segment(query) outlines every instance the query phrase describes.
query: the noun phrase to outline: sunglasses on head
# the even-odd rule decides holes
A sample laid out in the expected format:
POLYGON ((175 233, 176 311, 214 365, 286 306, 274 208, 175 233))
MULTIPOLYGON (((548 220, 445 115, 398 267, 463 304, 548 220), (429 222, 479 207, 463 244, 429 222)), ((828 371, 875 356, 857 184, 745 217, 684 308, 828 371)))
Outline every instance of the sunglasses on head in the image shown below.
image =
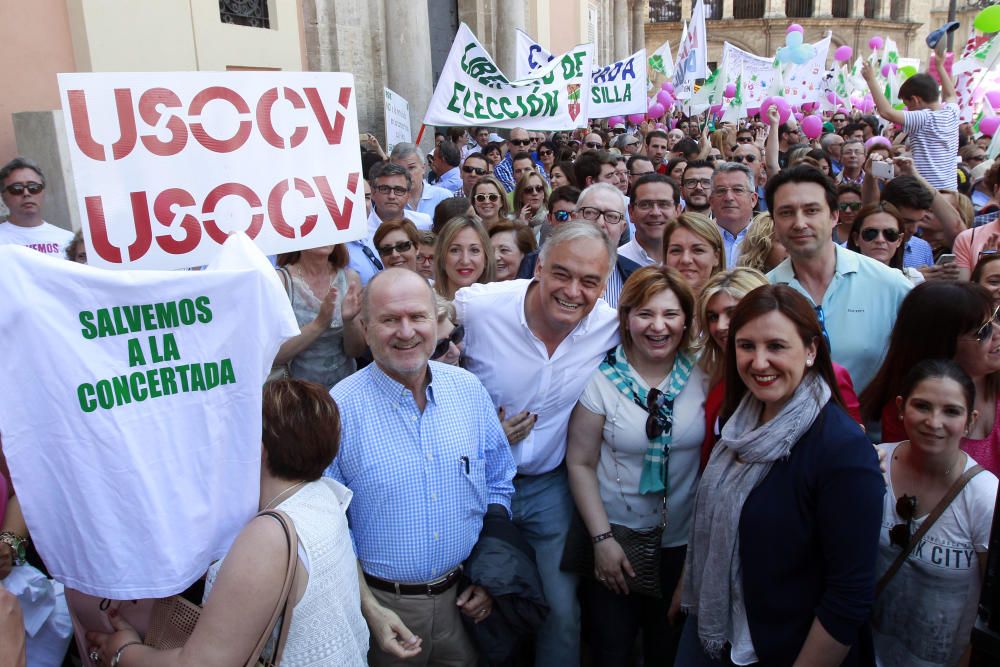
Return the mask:
POLYGON ((897 501, 896 506, 896 514, 907 523, 897 524, 891 528, 889 534, 890 540, 890 544, 904 549, 909 546, 911 535, 912 522, 916 515, 917 503, 917 497, 903 494, 897 501))
POLYGON ((401 254, 410 250, 413 246, 412 241, 406 240, 408 241, 402 241, 392 245, 379 246, 377 249, 380 256, 385 257, 391 255, 394 251, 401 254))
POLYGON ((467 174, 475 174, 481 176, 486 174, 487 170, 483 168, 479 168, 468 166, 463 166, 462 171, 467 174))
POLYGON ((491 202, 495 202, 499 200, 499 195, 494 193, 488 194, 482 193, 475 195, 475 201, 479 203, 491 202))
POLYGON ((896 242, 900 237, 900 231, 890 228, 884 229, 868 228, 861 231, 861 238, 867 242, 872 242, 881 234, 887 242, 892 243, 896 242))
POLYGON ((26 190, 29 194, 36 195, 43 191, 45 186, 41 183, 32 181, 25 183, 13 183, 5 187, 6 193, 20 197, 26 190))
POLYGON ((845 202, 840 204, 839 202, 838 207, 840 211, 858 211, 862 206, 861 202, 845 202))
POLYGON ((450 348, 450 346, 453 342, 456 346, 461 343, 464 337, 464 325, 460 324, 452 330, 449 336, 438 340, 432 355, 430 359, 437 359, 446 355, 450 348))

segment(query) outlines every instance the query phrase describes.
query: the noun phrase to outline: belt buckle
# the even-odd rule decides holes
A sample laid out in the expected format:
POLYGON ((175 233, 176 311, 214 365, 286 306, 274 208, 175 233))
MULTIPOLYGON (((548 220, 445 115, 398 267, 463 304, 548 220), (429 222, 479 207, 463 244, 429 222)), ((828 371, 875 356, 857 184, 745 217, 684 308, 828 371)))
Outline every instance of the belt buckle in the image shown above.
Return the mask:
POLYGON ((398 582, 392 582, 395 590, 395 594, 397 598, 401 597, 401 592, 400 583, 398 582))

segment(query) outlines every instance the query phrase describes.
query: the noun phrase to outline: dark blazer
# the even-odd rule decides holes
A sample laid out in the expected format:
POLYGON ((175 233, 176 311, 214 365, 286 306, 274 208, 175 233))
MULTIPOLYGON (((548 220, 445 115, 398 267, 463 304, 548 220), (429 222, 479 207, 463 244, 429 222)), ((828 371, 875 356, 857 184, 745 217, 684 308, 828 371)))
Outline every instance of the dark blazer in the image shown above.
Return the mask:
POLYGON ((479 650, 480 664, 509 665, 522 641, 535 634, 545 620, 549 610, 545 600, 533 550, 501 506, 492 505, 485 517, 479 539, 465 563, 459 591, 471 584, 482 586, 493 597, 494 605, 491 614, 478 625, 465 615, 461 616, 463 623, 479 650))
POLYGON ((750 632, 761 665, 792 666, 816 617, 835 640, 853 647, 843 665, 875 665, 869 618, 874 596, 877 557, 885 486, 874 448, 854 420, 831 401, 823 408, 813 425, 793 447, 788 458, 777 462, 745 501, 740 520, 739 533, 744 593, 750 632))
MULTIPOLYGON (((529 279, 534 277, 535 268, 539 253, 537 250, 524 256, 521 263, 516 277, 519 279, 525 278, 529 279)), ((620 275, 623 283, 633 272, 642 267, 634 261, 618 255, 616 263, 616 269, 620 275)))

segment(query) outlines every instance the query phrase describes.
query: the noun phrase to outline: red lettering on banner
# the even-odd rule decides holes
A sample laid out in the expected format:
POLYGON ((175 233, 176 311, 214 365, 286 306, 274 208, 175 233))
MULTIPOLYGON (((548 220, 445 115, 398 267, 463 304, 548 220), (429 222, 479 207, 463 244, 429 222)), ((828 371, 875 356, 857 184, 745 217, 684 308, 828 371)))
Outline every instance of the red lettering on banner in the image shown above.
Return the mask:
MULTIPOLYGON (((253 190, 243 184, 235 183, 225 183, 213 189, 206 198, 203 208, 203 214, 212 214, 220 200, 227 196, 237 196, 242 198, 253 208, 261 208, 261 201, 253 190)), ((204 218, 203 223, 205 230, 211 238, 221 245, 228 235, 220 229, 213 218, 204 218)), ((251 218, 251 222, 245 233, 252 239, 256 238, 262 227, 264 217, 262 213, 254 213, 251 218)))
MULTIPOLYGON (((349 197, 345 197, 345 201, 342 211, 338 205, 328 181, 325 176, 319 176, 314 179, 323 199, 325 205, 337 229, 341 230, 348 229, 353 209, 353 200, 349 197)), ((347 186, 349 191, 353 194, 357 191, 360 175, 356 172, 349 174, 347 186)))
MULTIPOLYGON (((321 98, 316 88, 305 88, 304 91, 316 118, 327 141, 330 145, 340 145, 345 121, 345 117, 340 113, 335 113, 335 119, 333 125, 330 124, 329 117, 321 98)), ((338 102, 341 107, 346 108, 350 99, 352 89, 348 87, 342 87, 340 93, 338 102)))
MULTIPOLYGON (((185 147, 188 137, 187 127, 182 119, 174 114, 165 125, 171 133, 171 139, 167 142, 161 141, 155 133, 141 135, 142 142, 148 151, 159 156, 168 156, 177 154, 185 147)), ((169 108, 179 108, 183 106, 178 96, 171 90, 164 88, 154 88, 147 91, 141 96, 139 106, 139 113, 142 119, 151 127, 155 128, 159 121, 160 115, 156 108, 160 103, 169 108)))
POLYGON ((196 203, 192 195, 183 189, 177 188, 169 188, 158 195, 154 203, 154 214, 158 222, 170 229, 181 229, 186 233, 179 241, 170 234, 156 235, 157 244, 167 253, 179 255, 193 251, 201 241, 202 229, 198 220, 194 215, 184 214, 179 224, 174 226, 175 215, 172 210, 172 206, 185 207, 194 207, 196 203))
MULTIPOLYGON (((272 225, 279 234, 290 239, 296 237, 295 231, 285 220, 282 208, 283 199, 289 188, 286 181, 280 181, 272 190, 268 199, 268 214, 272 225)), ((311 214, 306 216, 300 230, 299 237, 305 237, 315 228, 318 218, 317 214, 311 214)), ((294 178, 294 188, 306 198, 314 198, 314 192, 307 182, 299 178, 294 178)))
MULTIPOLYGON (((84 154, 96 161, 104 161, 106 157, 105 147, 94 140, 91 128, 85 92, 81 90, 71 90, 67 92, 73 129, 73 135, 77 145, 84 154)), ((121 132, 119 140, 112 145, 113 159, 118 160, 128 155, 134 148, 137 134, 134 116, 132 110, 132 98, 130 89, 115 89, 116 108, 121 132)))
MULTIPOLYGON (((191 123, 191 131, 197 141, 206 148, 215 152, 228 153, 238 149, 246 142, 250 135, 252 128, 252 121, 244 120, 239 123, 239 128, 233 136, 227 139, 218 139, 210 136, 204 129, 201 123, 191 123)), ((192 100, 189 110, 189 116, 199 116, 208 102, 216 100, 223 100, 231 103, 239 114, 250 114, 250 108, 244 99, 232 89, 221 86, 213 86, 203 90, 192 100)))
MULTIPOLYGON (((272 88, 265 93, 258 102, 256 116, 262 137, 271 145, 280 149, 286 148, 284 140, 274 129, 271 114, 272 107, 278 98, 278 88, 272 88)), ((295 109, 304 109, 305 105, 300 95, 288 87, 283 87, 284 98, 290 102, 295 109)), ((308 130, 306 126, 297 126, 290 139, 289 147, 293 148, 299 145, 305 140, 308 130)))

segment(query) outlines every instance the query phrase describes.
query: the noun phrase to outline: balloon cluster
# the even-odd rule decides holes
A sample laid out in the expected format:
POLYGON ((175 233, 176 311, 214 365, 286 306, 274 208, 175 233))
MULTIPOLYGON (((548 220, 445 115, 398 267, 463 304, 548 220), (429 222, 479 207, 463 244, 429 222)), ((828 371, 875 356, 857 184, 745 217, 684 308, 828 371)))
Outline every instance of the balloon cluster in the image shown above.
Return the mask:
POLYGON ((776 56, 778 61, 782 63, 786 63, 803 64, 810 61, 815 55, 815 47, 811 44, 803 43, 804 31, 801 25, 793 24, 788 27, 786 34, 786 46, 778 48, 776 56))
POLYGON ((646 118, 652 120, 661 119, 675 103, 673 83, 668 82, 664 82, 656 96, 656 101, 651 103, 647 109, 646 118))

